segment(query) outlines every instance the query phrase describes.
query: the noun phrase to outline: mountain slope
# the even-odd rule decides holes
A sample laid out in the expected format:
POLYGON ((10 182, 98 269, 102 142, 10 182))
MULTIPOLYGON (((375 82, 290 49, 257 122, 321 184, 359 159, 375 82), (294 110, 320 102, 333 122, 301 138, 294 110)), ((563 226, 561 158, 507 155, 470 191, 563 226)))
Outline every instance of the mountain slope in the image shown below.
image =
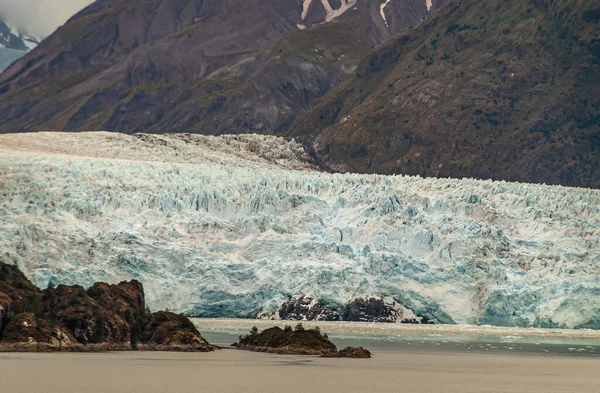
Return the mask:
POLYGON ((305 116, 294 125, 289 135, 303 138, 312 146, 321 164, 337 170, 373 173, 397 173, 460 177, 465 176, 594 187, 600 186, 600 9, 594 0, 496 0, 482 1, 451 1, 434 16, 415 29, 408 30, 373 51, 364 58, 354 78, 323 99, 305 116))
MULTIPOLYGON (((209 0, 200 2, 195 0, 99 0, 75 16, 31 53, 0 76, 0 110, 5 115, 0 121, 0 132, 39 130, 91 130, 172 132, 183 131, 207 133, 257 132, 270 133, 287 129, 298 114, 310 109, 315 100, 329 91, 355 70, 361 55, 409 25, 418 23, 430 13, 426 0, 393 0, 387 3, 377 0, 305 0, 209 0)), ((431 5, 432 9, 444 2, 439 0, 431 5)))
POLYGON ((25 55, 30 50, 39 44, 39 39, 18 33, 5 22, 0 19, 0 73, 16 60, 25 55))

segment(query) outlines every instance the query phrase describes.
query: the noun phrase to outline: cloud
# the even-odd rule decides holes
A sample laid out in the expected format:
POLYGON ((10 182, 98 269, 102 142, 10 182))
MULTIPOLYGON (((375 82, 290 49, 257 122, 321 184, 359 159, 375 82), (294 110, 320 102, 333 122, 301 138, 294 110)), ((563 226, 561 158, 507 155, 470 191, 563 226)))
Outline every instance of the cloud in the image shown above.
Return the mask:
POLYGON ((21 33, 37 37, 45 38, 68 20, 73 15, 93 2, 93 0, 0 0, 0 20, 14 27, 21 33))

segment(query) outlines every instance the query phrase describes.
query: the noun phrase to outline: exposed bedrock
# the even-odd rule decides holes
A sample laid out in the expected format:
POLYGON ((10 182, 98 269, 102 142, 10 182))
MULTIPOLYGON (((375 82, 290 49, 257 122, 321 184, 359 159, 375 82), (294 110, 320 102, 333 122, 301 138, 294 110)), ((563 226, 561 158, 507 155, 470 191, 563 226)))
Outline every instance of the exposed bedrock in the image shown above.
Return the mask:
POLYGON ((426 303, 425 307, 415 308, 417 312, 405 307, 391 298, 377 297, 360 297, 354 299, 343 306, 333 305, 326 305, 309 295, 300 295, 283 302, 279 308, 271 313, 263 314, 259 313, 254 317, 262 319, 295 320, 322 321, 380 322, 387 323, 397 322, 411 324, 454 323, 451 317, 439 310, 439 306, 426 303))

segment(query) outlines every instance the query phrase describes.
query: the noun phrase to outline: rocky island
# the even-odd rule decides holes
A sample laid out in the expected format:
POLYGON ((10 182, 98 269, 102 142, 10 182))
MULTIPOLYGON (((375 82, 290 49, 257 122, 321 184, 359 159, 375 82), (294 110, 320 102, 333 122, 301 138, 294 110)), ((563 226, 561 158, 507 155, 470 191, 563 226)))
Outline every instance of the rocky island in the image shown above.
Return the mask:
POLYGON ((293 330, 290 325, 282 329, 278 327, 269 328, 259 333, 257 328, 253 328, 249 335, 241 336, 239 342, 233 344, 232 346, 238 349, 259 352, 282 354, 305 355, 317 355, 323 357, 370 358, 371 355, 369 351, 361 347, 348 347, 338 351, 336 345, 330 341, 326 334, 321 334, 319 328, 311 329, 305 329, 300 322, 293 330))
POLYGON ((371 297, 355 298, 342 307, 334 307, 325 305, 311 295, 300 295, 289 299, 281 304, 279 308, 271 313, 259 313, 253 316, 257 319, 286 320, 329 321, 368 322, 418 324, 452 323, 454 322, 449 317, 438 312, 427 311, 420 314, 415 314, 394 301, 380 297, 371 297))
POLYGON ((0 261, 0 351, 92 351, 125 350, 188 351, 208 352, 214 349, 201 335, 187 317, 163 311, 152 313, 146 308, 144 291, 141 283, 135 280, 112 285, 98 282, 87 290, 80 286, 61 285, 41 290, 34 286, 17 267, 0 261))

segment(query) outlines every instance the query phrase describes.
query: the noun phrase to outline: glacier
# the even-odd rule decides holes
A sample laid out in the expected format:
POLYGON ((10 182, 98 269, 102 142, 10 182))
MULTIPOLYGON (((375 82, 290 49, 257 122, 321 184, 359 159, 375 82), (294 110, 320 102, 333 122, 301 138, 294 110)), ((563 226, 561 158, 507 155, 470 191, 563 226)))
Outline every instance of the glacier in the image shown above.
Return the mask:
POLYGON ((135 278, 145 285, 149 306, 204 317, 248 317, 272 311, 290 297, 306 293, 325 304, 338 306, 360 296, 382 296, 391 298, 407 310, 446 323, 533 327, 600 328, 600 190, 465 179, 443 179, 397 176, 319 173, 299 144, 270 136, 246 135, 212 137, 195 135, 129 135, 94 132, 90 133, 48 133, 0 135, 0 253, 3 259, 19 266, 38 287, 62 283, 88 286, 97 281, 115 282, 135 278))

